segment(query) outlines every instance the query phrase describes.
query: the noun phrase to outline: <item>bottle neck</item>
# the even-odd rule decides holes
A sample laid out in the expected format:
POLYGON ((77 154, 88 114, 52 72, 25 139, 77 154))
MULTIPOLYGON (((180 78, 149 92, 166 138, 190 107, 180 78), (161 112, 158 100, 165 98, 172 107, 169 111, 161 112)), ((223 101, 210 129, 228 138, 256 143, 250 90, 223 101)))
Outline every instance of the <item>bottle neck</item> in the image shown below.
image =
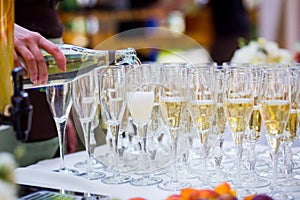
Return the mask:
POLYGON ((121 65, 125 64, 132 65, 139 62, 135 49, 131 48, 127 48, 127 49, 111 51, 109 51, 109 56, 111 60, 110 59, 110 64, 121 65))
POLYGON ((29 89, 29 88, 42 87, 52 85, 62 84, 66 82, 70 82, 75 79, 78 75, 82 75, 87 73, 93 70, 101 67, 105 67, 111 65, 132 65, 139 62, 137 57, 136 52, 133 48, 129 48, 120 50, 98 50, 85 48, 73 45, 65 44, 57 44, 60 50, 65 54, 67 61, 67 66, 65 72, 61 72, 58 68, 55 60, 52 55, 48 54, 47 52, 43 51, 44 57, 48 67, 48 82, 44 85, 40 85, 36 86, 31 83, 29 79, 24 81, 24 88, 29 89))

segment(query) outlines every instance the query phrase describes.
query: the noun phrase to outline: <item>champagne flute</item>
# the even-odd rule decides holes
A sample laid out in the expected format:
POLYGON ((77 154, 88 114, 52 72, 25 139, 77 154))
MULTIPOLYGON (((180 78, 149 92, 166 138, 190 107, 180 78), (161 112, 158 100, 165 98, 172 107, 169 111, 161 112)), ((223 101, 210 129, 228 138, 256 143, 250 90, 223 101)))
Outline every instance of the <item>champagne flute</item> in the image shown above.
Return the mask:
POLYGON ((161 69, 161 86, 160 90, 159 103, 162 115, 162 117, 170 135, 172 149, 172 162, 173 160, 172 169, 172 176, 171 180, 160 183, 158 186, 161 189, 171 191, 178 191, 184 188, 190 187, 192 185, 190 183, 178 180, 176 169, 177 151, 177 144, 178 138, 181 133, 181 121, 183 117, 182 114, 185 109, 187 104, 188 84, 188 68, 186 64, 176 63, 170 63, 168 64, 164 64, 161 69))
POLYGON ((263 69, 259 66, 252 66, 253 82, 254 104, 253 111, 250 118, 249 124, 249 128, 246 132, 245 139, 248 143, 248 163, 249 161, 248 176, 247 175, 245 179, 243 179, 243 186, 251 189, 263 187, 270 185, 270 183, 268 180, 261 178, 257 176, 255 171, 256 157, 256 153, 255 149, 257 141, 260 137, 262 125, 262 120, 258 104, 258 90, 261 86, 261 80, 263 69))
POLYGON ((226 124, 226 119, 224 109, 224 86, 225 66, 216 66, 215 69, 215 81, 217 97, 217 103, 216 114, 214 115, 213 124, 212 123, 215 133, 216 131, 217 136, 214 148, 213 153, 215 164, 215 170, 211 173, 209 175, 209 183, 213 185, 220 184, 218 183, 229 181, 231 180, 230 175, 230 174, 224 171, 222 166, 221 165, 223 158, 224 154, 223 149, 223 145, 224 141, 223 136, 225 132, 226 124))
POLYGON ((225 113, 230 130, 232 135, 236 157, 236 170, 234 183, 236 187, 237 191, 237 195, 241 197, 250 193, 244 189, 241 184, 241 164, 243 148, 243 139, 245 135, 245 131, 247 130, 249 121, 253 110, 254 100, 252 72, 250 66, 236 64, 226 65, 225 74, 224 99, 224 107, 225 113))
POLYGON ((105 175, 101 172, 95 172, 93 169, 93 161, 91 145, 91 134, 92 124, 96 111, 98 103, 97 94, 96 90, 97 92, 96 72, 92 71, 88 73, 80 76, 72 82, 72 97, 74 106, 79 118, 83 131, 85 147, 86 152, 87 156, 87 161, 86 172, 81 174, 81 176, 86 178, 90 180, 93 180, 101 178, 105 175))
POLYGON ((192 65, 190 69, 188 87, 189 91, 188 98, 188 108, 191 114, 192 119, 195 127, 196 127, 200 141, 201 146, 200 151, 200 156, 202 153, 204 165, 201 171, 200 179, 205 187, 209 187, 207 182, 208 178, 208 169, 207 164, 209 151, 210 147, 209 144, 211 143, 208 138, 211 138, 212 130, 212 124, 213 120, 216 110, 217 101, 214 68, 215 67, 214 63, 207 63, 203 64, 198 64, 192 65))
POLYGON ((293 177, 293 169, 295 165, 293 159, 292 145, 295 141, 298 129, 297 104, 296 100, 297 92, 297 84, 298 78, 299 66, 293 66, 293 65, 288 67, 288 69, 291 75, 291 79, 290 83, 291 87, 291 109, 288 121, 286 125, 285 132, 283 136, 281 141, 283 150, 283 154, 284 164, 286 176, 286 180, 279 184, 279 186, 283 192, 293 192, 300 191, 300 182, 293 177))
POLYGON ((76 174, 79 172, 76 170, 67 168, 65 165, 64 154, 65 156, 65 137, 66 125, 69 113, 72 105, 71 92, 71 84, 69 83, 64 83, 66 84, 47 86, 46 91, 47 101, 50 107, 56 126, 58 134, 59 141, 60 157, 60 166, 58 170, 53 171, 60 172, 67 174, 76 174))
POLYGON ((154 105, 154 97, 155 99, 154 90, 154 83, 152 82, 151 69, 149 64, 142 64, 137 67, 126 73, 126 100, 129 111, 132 118, 133 122, 137 129, 137 138, 139 142, 141 149, 141 158, 140 162, 142 169, 143 176, 140 178, 132 179, 130 183, 136 186, 144 186, 153 185, 158 183, 162 181, 162 179, 155 177, 149 175, 149 153, 147 148, 147 144, 148 137, 151 141, 152 135, 148 133, 148 125, 150 121, 151 117, 152 110, 154 105))
POLYGON ((266 136, 270 151, 272 162, 272 173, 271 196, 275 199, 293 199, 293 197, 289 195, 283 193, 278 190, 277 179, 278 160, 279 152, 279 148, 281 140, 284 134, 285 128, 290 114, 291 104, 291 96, 290 75, 288 70, 289 69, 275 66, 273 67, 264 69, 262 76, 262 84, 259 90, 258 95, 258 99, 260 111, 266 130, 266 136))
POLYGON ((125 73, 125 66, 121 65, 110 65, 110 66, 103 68, 98 71, 99 98, 101 108, 103 113, 102 113, 105 117, 108 128, 111 134, 114 155, 113 157, 114 161, 113 165, 113 173, 111 176, 107 176, 102 179, 102 182, 108 184, 120 184, 129 182, 131 179, 131 177, 127 175, 121 175, 118 169, 118 159, 119 153, 118 148, 120 129, 122 119, 124 115, 125 108, 126 102, 126 96, 125 73))

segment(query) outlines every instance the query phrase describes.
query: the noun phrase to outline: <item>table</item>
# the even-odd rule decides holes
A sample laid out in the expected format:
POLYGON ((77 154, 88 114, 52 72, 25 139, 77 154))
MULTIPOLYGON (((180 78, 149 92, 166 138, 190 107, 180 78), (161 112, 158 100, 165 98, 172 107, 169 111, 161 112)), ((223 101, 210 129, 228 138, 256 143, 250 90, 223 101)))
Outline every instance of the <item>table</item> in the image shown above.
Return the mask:
MULTIPOLYGON (((117 198, 121 200, 127 200, 133 197, 143 197, 149 200, 161 200, 166 199, 169 195, 178 193, 180 192, 174 192, 164 191, 158 188, 156 185, 152 186, 133 186, 128 183, 117 185, 110 185, 104 184, 99 180, 90 181, 81 177, 57 173, 50 171, 59 167, 59 158, 55 158, 53 159, 41 161, 35 164, 22 168, 17 168, 15 171, 16 179, 16 183, 20 184, 51 188, 58 189, 62 189, 81 192, 88 192, 98 194, 104 194, 108 195, 112 198, 117 198)), ((86 158, 85 152, 78 152, 64 156, 65 157, 66 166, 74 166, 75 162, 82 161, 86 158)), ((259 151, 267 148, 265 138, 261 137, 257 146, 257 150, 259 151)), ((105 145, 96 148, 95 153, 96 156, 102 154, 106 149, 105 145)), ((230 134, 226 133, 225 138, 226 148, 233 144, 230 139, 230 134)), ((293 149, 295 152, 300 150, 300 146, 297 138, 297 142, 294 144, 293 149)), ((262 188, 258 190, 259 193, 268 192, 268 188, 262 188)), ((298 193, 294 193, 295 199, 300 199, 300 192, 298 193)), ((198 179, 190 179, 192 184, 197 183, 198 179)))

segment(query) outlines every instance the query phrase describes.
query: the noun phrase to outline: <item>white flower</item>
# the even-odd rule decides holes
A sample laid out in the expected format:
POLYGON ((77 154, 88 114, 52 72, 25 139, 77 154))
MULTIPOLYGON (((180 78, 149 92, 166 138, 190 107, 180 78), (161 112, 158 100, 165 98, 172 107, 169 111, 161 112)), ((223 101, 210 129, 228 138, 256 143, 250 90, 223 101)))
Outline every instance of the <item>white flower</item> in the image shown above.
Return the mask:
POLYGON ((3 200, 13 200, 17 199, 16 190, 14 186, 15 185, 9 184, 11 183, 4 182, 0 180, 0 199, 3 200))
POLYGON ((8 169, 14 170, 16 168, 16 164, 14 159, 12 155, 8 153, 4 152, 1 152, 0 155, 0 165, 6 166, 10 168, 8 169))
POLYGON ((258 38, 256 41, 252 41, 247 45, 235 51, 235 52, 232 58, 231 62, 244 63, 258 64, 263 63, 278 63, 287 64, 292 62, 293 58, 291 54, 288 50, 278 48, 278 44, 274 42, 265 40, 264 38, 258 38))
POLYGON ((1 152, 0 155, 0 199, 3 200, 12 200, 17 199, 16 194, 16 186, 14 182, 14 170, 16 166, 15 160, 11 154, 3 152, 1 152))
POLYGON ((15 167, 16 169, 16 164, 14 159, 12 155, 8 153, 4 152, 0 153, 0 180, 12 183, 14 183, 14 174, 13 174, 15 167))

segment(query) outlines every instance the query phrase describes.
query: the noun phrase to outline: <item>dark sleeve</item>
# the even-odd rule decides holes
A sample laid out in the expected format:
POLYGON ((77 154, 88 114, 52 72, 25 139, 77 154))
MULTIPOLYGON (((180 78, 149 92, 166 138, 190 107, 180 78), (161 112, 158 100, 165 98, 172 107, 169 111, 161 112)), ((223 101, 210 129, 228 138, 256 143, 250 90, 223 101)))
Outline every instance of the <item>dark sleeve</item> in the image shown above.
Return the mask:
POLYGON ((15 23, 19 25, 32 31, 38 32, 43 36, 47 38, 57 38, 62 36, 63 28, 58 15, 56 8, 56 0, 15 0, 15 23))
POLYGON ((33 106, 33 112, 31 128, 29 135, 29 137, 28 142, 39 141, 40 141, 52 138, 57 136, 57 131, 55 123, 51 113, 50 108, 46 99, 46 93, 35 89, 30 89, 32 90, 26 90, 27 93, 28 91, 30 102, 33 106))

